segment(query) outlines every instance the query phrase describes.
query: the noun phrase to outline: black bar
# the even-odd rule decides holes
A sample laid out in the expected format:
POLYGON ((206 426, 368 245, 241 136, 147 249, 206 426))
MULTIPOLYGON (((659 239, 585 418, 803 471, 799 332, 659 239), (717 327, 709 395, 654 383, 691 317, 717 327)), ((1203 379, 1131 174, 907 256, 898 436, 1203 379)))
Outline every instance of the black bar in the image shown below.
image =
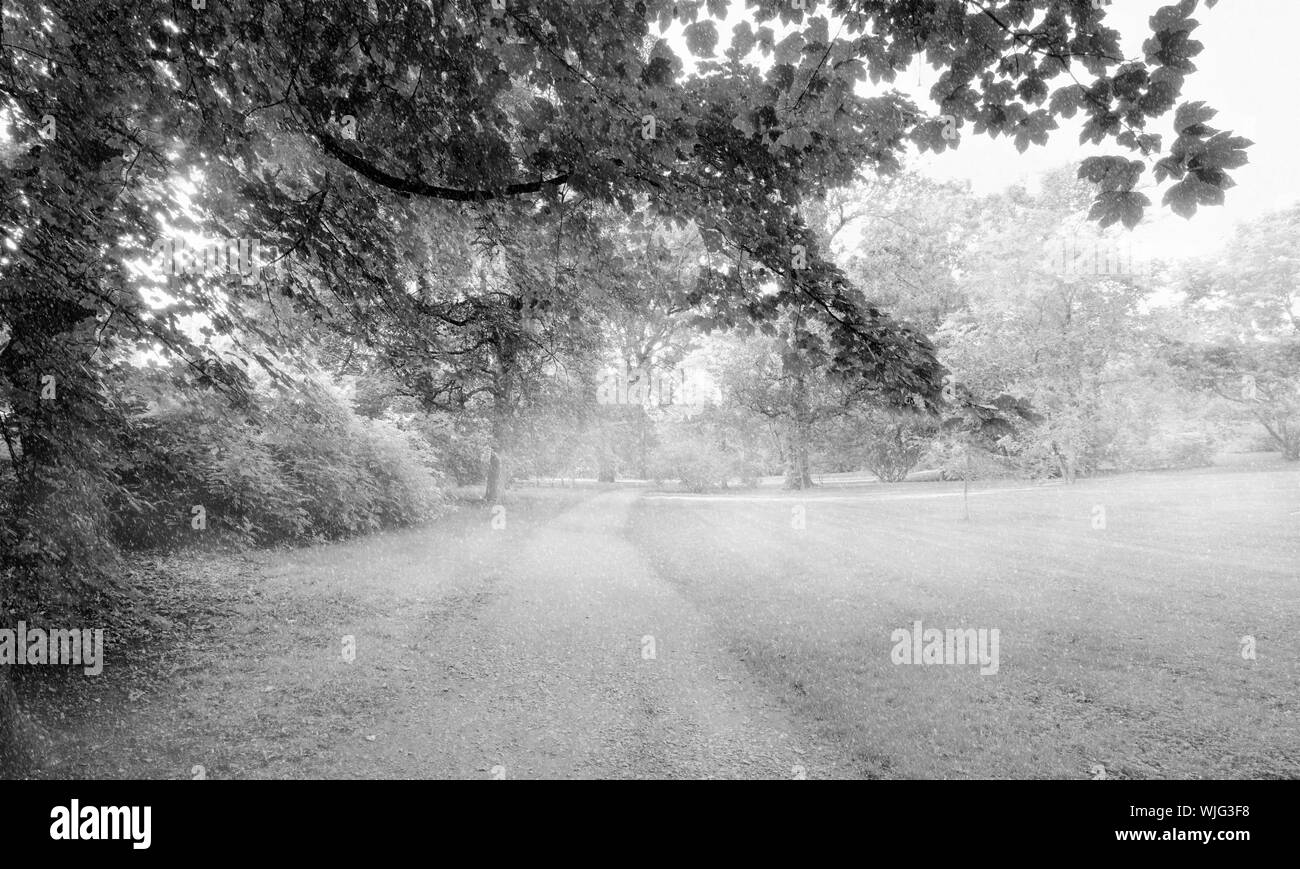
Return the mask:
POLYGON ((466 847, 479 854, 533 845, 537 857, 564 852, 566 840, 590 849, 598 837, 625 841, 614 853, 629 858, 651 845, 699 840, 701 848, 763 852, 769 844, 828 854, 849 845, 854 853, 882 854, 894 846, 922 847, 926 853, 1069 855, 1089 853, 1187 856, 1193 848, 1213 857, 1231 857, 1258 846, 1287 849, 1294 837, 1288 826, 1296 787, 1285 782, 995 782, 889 781, 810 790, 807 785, 703 791, 687 788, 566 793, 562 798, 512 786, 490 785, 463 795, 444 782, 6 782, 0 789, 4 821, 0 828, 7 849, 50 855, 105 855, 128 859, 163 857, 269 856, 338 858, 346 853, 424 849, 434 861, 466 847), (149 848, 135 848, 128 835, 116 840, 55 839, 50 836, 62 808, 70 811, 74 798, 84 819, 87 807, 149 806, 149 848), (1129 839, 1154 830, 1154 841, 1129 839), (1199 841, 1203 830, 1214 838, 1199 841))

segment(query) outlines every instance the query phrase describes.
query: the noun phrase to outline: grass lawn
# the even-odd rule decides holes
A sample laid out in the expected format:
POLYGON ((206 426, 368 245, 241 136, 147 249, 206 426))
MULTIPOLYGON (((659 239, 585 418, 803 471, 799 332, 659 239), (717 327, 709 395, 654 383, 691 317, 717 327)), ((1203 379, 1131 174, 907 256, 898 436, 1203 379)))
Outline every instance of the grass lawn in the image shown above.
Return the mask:
POLYGON ((706 496, 648 494, 639 504, 629 534, 658 570, 710 617, 732 650, 803 716, 882 777, 1086 777, 1139 778, 1300 777, 1300 468, 1277 463, 1195 471, 1126 475, 1066 484, 976 484, 972 489, 970 521, 963 520, 960 483, 869 484, 798 493, 761 490, 706 496), (918 620, 928 628, 997 628, 1000 632, 1000 670, 982 677, 977 666, 895 665, 891 633, 918 620), (1255 660, 1242 657, 1243 636, 1256 642, 1255 660), (804 529, 792 527, 795 507, 803 507, 804 529))
POLYGON ((238 553, 193 551, 136 560, 146 621, 126 618, 106 629, 106 666, 102 676, 86 680, 79 669, 20 668, 19 691, 35 720, 30 735, 38 763, 29 775, 39 778, 192 778, 195 768, 212 778, 337 778, 448 774, 460 771, 455 763, 413 768, 414 758, 430 764, 444 761, 438 735, 423 731, 435 748, 419 745, 399 764, 382 765, 373 746, 363 738, 399 711, 420 710, 413 700, 434 672, 441 679, 449 667, 440 662, 421 672, 413 665, 431 660, 417 649, 423 628, 445 633, 447 623, 467 621, 472 636, 475 611, 494 595, 497 581, 529 535, 594 492, 577 487, 508 491, 502 499, 507 523, 495 530, 492 509, 468 492, 448 514, 421 526, 385 531, 331 544, 261 549, 238 553), (348 634, 358 639, 360 665, 341 661, 341 639, 348 634))

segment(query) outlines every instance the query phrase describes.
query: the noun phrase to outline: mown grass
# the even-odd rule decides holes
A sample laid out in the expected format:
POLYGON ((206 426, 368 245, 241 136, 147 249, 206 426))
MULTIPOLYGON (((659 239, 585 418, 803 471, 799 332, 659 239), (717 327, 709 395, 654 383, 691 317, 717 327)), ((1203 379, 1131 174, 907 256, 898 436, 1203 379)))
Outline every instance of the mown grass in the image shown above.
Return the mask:
POLYGON ((711 617, 735 653, 823 733, 888 777, 1093 777, 1101 766, 1109 778, 1298 777, 1300 768, 1300 469, 1278 463, 1266 467, 1120 476, 1065 485, 980 484, 970 499, 971 519, 964 521, 959 483, 911 483, 796 493, 763 492, 701 497, 646 497, 634 517, 631 535, 658 569, 711 617), (893 665, 891 632, 919 620, 927 627, 1000 629, 1000 671, 984 677, 973 667, 893 665), (1241 639, 1256 641, 1256 660, 1243 659, 1241 639), (806 528, 794 528, 794 507, 802 507, 806 528))
MULTIPOLYGON (((375 769, 362 730, 406 703, 419 655, 409 634, 410 624, 429 625, 475 609, 492 595, 494 582, 532 532, 593 493, 589 489, 554 489, 508 491, 502 499, 505 522, 494 528, 492 504, 453 498, 455 509, 424 525, 382 532, 340 543, 231 552, 192 551, 138 560, 135 582, 141 618, 115 621, 107 631, 103 674, 89 679, 73 668, 27 668, 20 691, 33 758, 22 778, 351 778, 361 769, 375 769), (341 639, 349 634, 358 638, 357 666, 341 662, 341 639)), ((384 771, 393 777, 413 774, 400 765, 384 771)))

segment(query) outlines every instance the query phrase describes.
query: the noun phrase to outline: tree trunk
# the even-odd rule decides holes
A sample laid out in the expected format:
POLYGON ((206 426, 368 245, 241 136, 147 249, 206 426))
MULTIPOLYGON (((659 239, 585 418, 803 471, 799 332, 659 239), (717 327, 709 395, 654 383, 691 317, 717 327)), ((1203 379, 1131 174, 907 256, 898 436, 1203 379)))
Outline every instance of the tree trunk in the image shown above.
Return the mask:
POLYGON ((963 493, 964 519, 968 521, 970 519, 969 502, 969 482, 971 474, 971 467, 970 448, 968 443, 965 450, 965 468, 963 474, 963 493))
POLYGON ((808 425, 790 424, 785 453, 785 474, 784 489, 799 490, 812 488, 814 484, 810 472, 808 425))
POLYGON ((484 500, 494 503, 499 502, 505 487, 504 480, 506 465, 504 456, 494 447, 490 455, 486 479, 484 500))
POLYGON ((492 440, 487 471, 484 497, 487 502, 495 503, 499 501, 505 489, 508 466, 505 452, 509 437, 510 396, 504 391, 498 391, 494 404, 494 412, 492 426, 492 440))
POLYGON ((796 490, 811 488, 813 484, 810 472, 810 445, 812 429, 807 382, 803 374, 794 376, 792 399, 792 419, 787 428, 788 432, 789 446, 786 452, 786 472, 784 488, 796 490))
POLYGON ((597 480, 601 483, 612 483, 616 481, 617 471, 617 451, 614 445, 614 433, 617 429, 617 422, 608 419, 601 428, 601 434, 597 459, 597 480))
POLYGON ((0 669, 0 779, 13 779, 22 774, 30 762, 30 756, 23 731, 23 720, 16 696, 7 672, 0 669))
POLYGON ((801 488, 810 488, 814 485, 810 471, 810 448, 809 444, 810 436, 810 432, 805 429, 801 434, 800 448, 799 451, 800 457, 799 467, 801 488))
POLYGON ((484 499, 495 504, 504 492, 508 478, 508 462, 507 457, 513 434, 513 420, 516 410, 516 393, 515 386, 518 337, 504 330, 497 337, 497 369, 494 374, 492 436, 484 499))
POLYGON ((639 439, 638 443, 637 468, 638 477, 643 480, 649 478, 649 466, 648 462, 649 448, 649 433, 650 425, 649 416, 643 411, 639 418, 639 439))
POLYGON ((1300 431, 1293 430, 1288 426, 1287 420, 1279 420, 1276 433, 1271 427, 1267 430, 1281 446, 1283 459, 1287 461, 1300 461, 1300 431))

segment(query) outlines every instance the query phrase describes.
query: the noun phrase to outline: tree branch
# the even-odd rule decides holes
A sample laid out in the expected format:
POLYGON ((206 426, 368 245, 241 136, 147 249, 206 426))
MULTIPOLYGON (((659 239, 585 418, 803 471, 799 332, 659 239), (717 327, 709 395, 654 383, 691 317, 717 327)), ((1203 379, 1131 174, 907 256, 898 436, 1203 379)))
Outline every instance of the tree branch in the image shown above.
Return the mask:
POLYGON ((547 187, 567 183, 571 173, 566 172, 549 179, 511 184, 497 190, 466 190, 432 185, 417 179, 407 179, 390 174, 367 160, 345 148, 329 135, 317 132, 316 137, 327 153, 372 182, 399 193, 460 202, 478 202, 539 192, 547 187))

